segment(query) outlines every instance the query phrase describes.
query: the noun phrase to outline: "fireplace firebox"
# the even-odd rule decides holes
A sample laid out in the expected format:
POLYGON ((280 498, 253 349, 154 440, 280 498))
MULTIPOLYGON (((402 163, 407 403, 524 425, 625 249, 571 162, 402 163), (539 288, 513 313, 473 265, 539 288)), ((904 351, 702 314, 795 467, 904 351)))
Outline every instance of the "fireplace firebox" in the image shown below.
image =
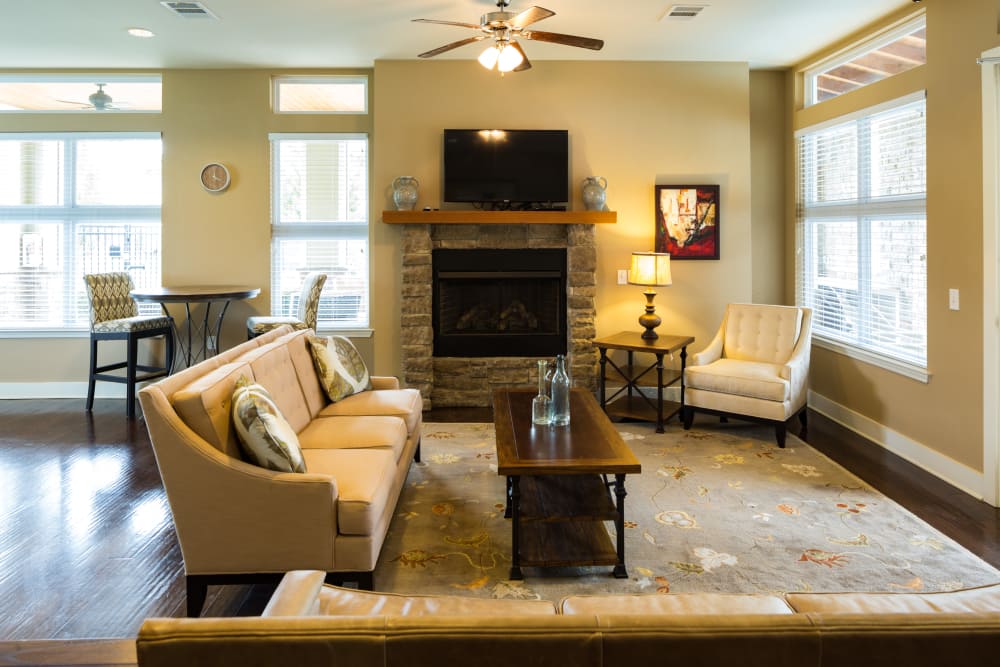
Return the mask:
POLYGON ((434 334, 434 357, 552 356, 567 353, 566 249, 513 250, 509 249, 434 249, 432 255, 433 280, 432 291, 432 322, 434 334))

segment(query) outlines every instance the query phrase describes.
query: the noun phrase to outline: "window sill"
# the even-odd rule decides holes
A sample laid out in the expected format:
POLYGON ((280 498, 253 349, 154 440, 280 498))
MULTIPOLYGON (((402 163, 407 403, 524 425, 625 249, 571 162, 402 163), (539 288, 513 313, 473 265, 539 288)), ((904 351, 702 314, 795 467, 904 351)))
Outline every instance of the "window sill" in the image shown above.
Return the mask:
POLYGON ((373 337, 374 329, 366 328, 354 328, 348 327, 344 328, 326 327, 317 327, 317 335, 336 335, 360 339, 373 337))
POLYGON ((929 383, 931 375, 927 369, 916 365, 890 358, 840 342, 824 338, 818 335, 813 335, 813 345, 848 357, 916 380, 925 384, 929 383))

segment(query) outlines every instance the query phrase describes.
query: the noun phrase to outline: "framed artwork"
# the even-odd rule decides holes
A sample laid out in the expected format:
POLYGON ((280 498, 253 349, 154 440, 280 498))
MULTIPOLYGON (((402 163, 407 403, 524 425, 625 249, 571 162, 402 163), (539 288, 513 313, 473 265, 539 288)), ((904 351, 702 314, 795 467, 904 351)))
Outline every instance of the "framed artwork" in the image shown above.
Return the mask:
POLYGON ((719 199, 720 189, 718 185, 655 185, 656 209, 655 232, 655 251, 669 253, 672 259, 720 259, 719 226, 719 199))

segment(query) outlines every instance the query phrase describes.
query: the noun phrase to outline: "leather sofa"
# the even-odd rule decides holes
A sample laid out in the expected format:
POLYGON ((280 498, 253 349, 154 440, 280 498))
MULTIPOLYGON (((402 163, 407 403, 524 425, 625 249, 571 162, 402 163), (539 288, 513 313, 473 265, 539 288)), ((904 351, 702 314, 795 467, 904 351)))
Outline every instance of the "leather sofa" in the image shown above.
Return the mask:
POLYGON ((412 459, 419 457, 423 402, 417 389, 401 389, 395 377, 371 377, 372 388, 330 404, 316 375, 308 342, 311 330, 297 331, 286 325, 246 342, 142 389, 138 394, 171 510, 187 576, 188 615, 199 615, 209 585, 278 579, 290 569, 322 570, 331 582, 357 581, 360 588, 372 589, 372 573, 412 459), (298 437, 307 473, 276 472, 242 460, 230 410, 234 388, 241 376, 264 386, 298 437))
POLYGON ((137 643, 138 666, 151 667, 185 664, 295 665, 299 667, 336 665, 406 667, 473 664, 479 667, 522 665, 554 665, 632 667, 643 665, 798 667, 866 667, 880 665, 975 667, 994 663, 1000 652, 1000 585, 944 593, 732 595, 705 593, 658 595, 604 595, 567 597, 558 604, 534 600, 497 600, 462 597, 379 594, 325 585, 323 572, 290 572, 285 576, 260 617, 184 619, 147 619, 140 628, 137 643))

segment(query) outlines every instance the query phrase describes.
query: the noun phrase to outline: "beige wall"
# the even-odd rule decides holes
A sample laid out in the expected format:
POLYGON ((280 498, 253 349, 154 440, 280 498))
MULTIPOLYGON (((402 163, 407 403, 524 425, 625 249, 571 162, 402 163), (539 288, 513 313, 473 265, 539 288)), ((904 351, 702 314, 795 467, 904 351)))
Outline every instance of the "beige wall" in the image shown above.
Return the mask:
POLYGON ((757 70, 750 73, 751 186, 752 190, 751 210, 752 230, 752 302, 757 303, 794 304, 794 292, 785 293, 785 277, 783 271, 785 259, 785 205, 786 193, 783 167, 788 144, 790 110, 786 103, 787 75, 781 70, 757 70))
MULTIPOLYGON (((711 337, 727 302, 753 299, 780 302, 781 265, 773 260, 783 240, 773 202, 782 166, 775 151, 775 124, 787 108, 774 73, 749 73, 746 64, 542 62, 527 75, 500 77, 482 70, 473 62, 386 61, 375 64, 369 116, 276 116, 269 111, 269 80, 276 72, 261 70, 174 70, 164 72, 164 110, 160 115, 51 115, 4 117, 2 130, 50 131, 131 129, 164 133, 163 274, 166 284, 247 283, 264 289, 255 301, 232 304, 222 339, 225 346, 242 340, 245 316, 269 310, 269 233, 268 132, 319 131, 370 132, 372 136, 372 339, 357 341, 377 373, 399 373, 399 229, 380 222, 380 211, 390 206, 389 185, 397 174, 412 173, 422 181, 420 205, 440 206, 441 132, 445 127, 554 127, 571 131, 573 207, 581 209, 580 182, 587 175, 602 175, 609 180, 608 206, 618 212, 619 223, 598 229, 597 324, 599 335, 636 328, 643 301, 639 287, 616 285, 616 269, 627 267, 631 250, 652 250, 655 183, 720 183, 721 261, 675 261, 672 287, 662 288, 656 299, 664 330, 694 334, 697 348, 711 337), (231 168, 233 185, 223 194, 204 193, 196 178, 201 165, 220 160, 231 168), (762 233, 751 235, 751 137, 766 152, 755 159, 753 171, 764 201, 752 200, 762 233), (756 119, 751 127, 751 91, 756 119)), ((86 339, 0 339, 0 382, 81 382, 86 376, 86 339)))
MULTIPOLYGON (((163 114, 30 114, 0 117, 0 131, 162 131, 164 149, 162 223, 164 284, 172 285, 217 284, 245 284, 261 287, 261 295, 252 301, 232 303, 226 316, 222 345, 230 346, 245 338, 245 318, 254 313, 267 313, 270 306, 269 281, 270 205, 268 132, 371 132, 373 112, 366 116, 275 115, 270 110, 270 76, 284 72, 261 70, 170 70, 163 73, 163 114), (205 193, 197 179, 202 166, 209 161, 221 161, 231 169, 232 185, 222 194, 205 193)), ((86 382, 89 351, 86 337, 41 339, 0 339, 0 382, 23 383, 38 382, 61 383, 86 382)), ((368 74, 371 70, 322 70, 314 73, 368 74)), ((370 340, 359 339, 361 351, 371 360, 370 340)), ((171 311, 180 320, 184 319, 182 308, 171 311)))
MULTIPOLYGON (((746 64, 697 63, 539 62, 529 73, 500 76, 480 68, 474 61, 380 61, 375 64, 376 96, 373 221, 390 203, 388 188, 395 175, 416 175, 422 187, 418 207, 441 207, 441 145, 443 128, 554 128, 570 130, 572 208, 582 209, 580 183, 586 175, 602 175, 608 180, 607 207, 618 212, 618 224, 597 226, 597 334, 606 335, 637 328, 644 301, 639 287, 616 285, 616 269, 627 268, 632 250, 653 250, 655 184, 720 184, 721 261, 677 261, 672 264, 673 286, 659 289, 656 301, 663 323, 659 330, 695 335, 697 348, 706 343, 717 327, 726 303, 752 299, 749 90, 750 78, 746 64)), ((399 345, 399 227, 375 222, 373 232, 376 372, 397 374, 401 368, 399 345)), ((780 175, 780 163, 772 170, 780 175)))
MULTIPOLYGON (((925 3, 928 28, 928 62, 924 66, 815 107, 794 111, 793 126, 799 128, 920 89, 927 90, 928 203, 928 363, 931 379, 925 384, 820 348, 813 348, 812 390, 975 470, 983 470, 982 367, 982 153, 980 69, 975 60, 982 51, 997 46, 998 4, 996 0, 930 0, 925 3), (948 310, 948 288, 961 290, 961 311, 948 310)), ((786 233, 794 238, 794 218, 788 216, 786 233)), ((794 189, 789 187, 789 211, 793 211, 794 189)), ((788 251, 785 262, 793 266, 795 256, 788 251)), ((800 87, 794 77, 788 84, 800 87)))

